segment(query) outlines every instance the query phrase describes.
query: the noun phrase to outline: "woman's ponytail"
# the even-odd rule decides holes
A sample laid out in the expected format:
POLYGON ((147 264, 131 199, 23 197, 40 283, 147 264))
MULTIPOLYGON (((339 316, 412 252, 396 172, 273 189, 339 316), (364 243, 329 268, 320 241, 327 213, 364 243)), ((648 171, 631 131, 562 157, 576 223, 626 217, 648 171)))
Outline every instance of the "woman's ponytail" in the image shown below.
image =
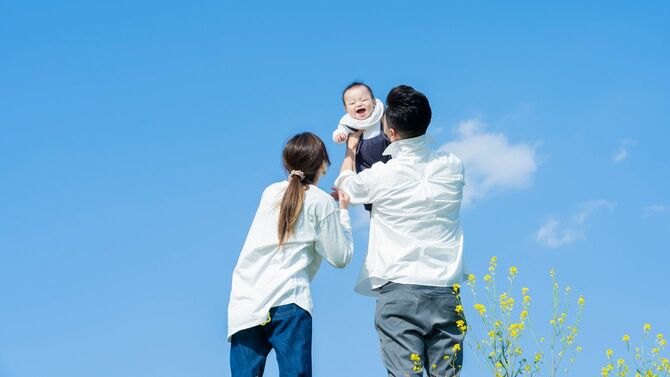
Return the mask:
POLYGON ((291 234, 294 226, 298 219, 302 208, 305 192, 304 186, 301 182, 301 177, 296 174, 291 174, 288 179, 289 183, 283 196, 280 206, 278 228, 279 240, 279 244, 283 245, 291 234))
POLYGON ((324 163, 331 164, 323 141, 314 134, 306 132, 294 136, 286 143, 282 155, 284 166, 289 174, 288 179, 289 183, 279 205, 278 232, 279 245, 285 244, 291 235, 302 211, 306 186, 313 183, 316 179, 316 175, 324 163))

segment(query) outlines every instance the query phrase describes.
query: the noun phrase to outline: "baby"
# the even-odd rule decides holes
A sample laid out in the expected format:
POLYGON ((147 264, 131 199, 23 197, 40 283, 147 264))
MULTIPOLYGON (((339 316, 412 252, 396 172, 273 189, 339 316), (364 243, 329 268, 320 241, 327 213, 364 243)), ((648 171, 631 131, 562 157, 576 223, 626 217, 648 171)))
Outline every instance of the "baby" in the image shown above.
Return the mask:
MULTIPOLYGON (((350 133, 363 130, 356 154, 356 169, 357 173, 372 166, 376 162, 387 162, 391 156, 382 156, 383 152, 389 144, 383 132, 381 121, 384 109, 383 103, 375 98, 369 86, 360 82, 354 82, 344 89, 342 97, 346 113, 340 120, 337 128, 333 133, 333 140, 338 143, 344 143, 350 133)), ((372 206, 366 203, 365 207, 369 212, 372 206)))

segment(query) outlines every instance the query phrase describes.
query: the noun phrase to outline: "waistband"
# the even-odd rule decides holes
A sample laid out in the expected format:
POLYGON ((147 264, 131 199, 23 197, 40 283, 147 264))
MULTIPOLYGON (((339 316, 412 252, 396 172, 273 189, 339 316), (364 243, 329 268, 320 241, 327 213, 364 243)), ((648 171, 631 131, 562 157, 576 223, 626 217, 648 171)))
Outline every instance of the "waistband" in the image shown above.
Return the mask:
POLYGON ((411 284, 406 284, 390 282, 379 288, 379 293, 382 294, 390 292, 399 291, 411 291, 423 293, 450 294, 457 294, 452 286, 446 286, 442 287, 436 286, 430 286, 411 284))

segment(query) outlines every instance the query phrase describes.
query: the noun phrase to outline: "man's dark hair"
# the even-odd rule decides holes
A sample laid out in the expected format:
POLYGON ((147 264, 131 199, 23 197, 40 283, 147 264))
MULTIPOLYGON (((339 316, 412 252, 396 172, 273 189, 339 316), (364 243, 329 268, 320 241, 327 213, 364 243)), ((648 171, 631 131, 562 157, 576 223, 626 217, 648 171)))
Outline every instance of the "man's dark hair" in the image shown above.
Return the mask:
POLYGON ((384 113, 385 120, 388 128, 393 128, 399 135, 403 139, 416 137, 425 134, 432 117, 432 112, 427 97, 422 93, 407 85, 401 85, 392 89, 387 96, 386 101, 386 107, 384 113))
POLYGON ((356 81, 354 81, 345 88, 342 92, 342 100, 345 105, 346 105, 344 98, 345 93, 349 90, 353 88, 358 86, 362 86, 366 88, 370 93, 373 100, 375 99, 372 89, 366 84, 362 82, 356 81))

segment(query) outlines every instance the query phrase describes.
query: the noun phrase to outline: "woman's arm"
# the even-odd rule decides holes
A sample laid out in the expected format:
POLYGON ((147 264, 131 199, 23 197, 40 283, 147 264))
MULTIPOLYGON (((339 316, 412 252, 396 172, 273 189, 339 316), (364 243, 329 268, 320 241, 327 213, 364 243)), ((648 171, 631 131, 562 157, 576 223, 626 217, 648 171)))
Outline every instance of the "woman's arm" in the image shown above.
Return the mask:
POLYGON ((317 239, 315 243, 315 248, 317 252, 333 266, 337 268, 343 268, 350 262, 353 252, 353 238, 350 218, 348 213, 349 197, 343 192, 338 189, 339 203, 340 209, 332 212, 316 224, 317 239))

